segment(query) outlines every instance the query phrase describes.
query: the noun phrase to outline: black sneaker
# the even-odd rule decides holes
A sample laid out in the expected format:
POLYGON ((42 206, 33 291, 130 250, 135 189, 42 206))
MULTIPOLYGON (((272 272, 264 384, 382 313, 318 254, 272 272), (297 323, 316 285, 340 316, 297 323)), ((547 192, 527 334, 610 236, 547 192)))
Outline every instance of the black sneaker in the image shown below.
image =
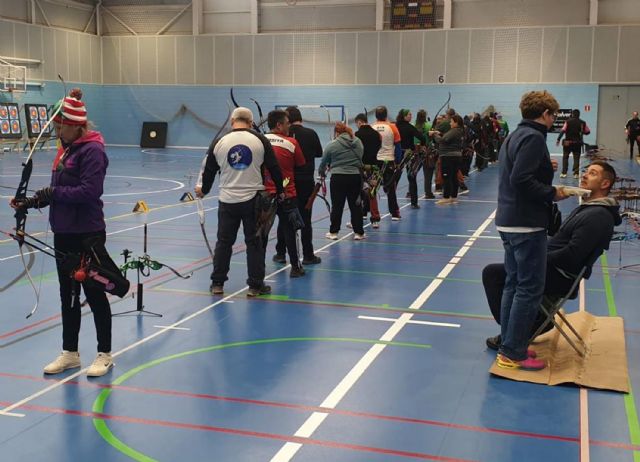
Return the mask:
POLYGON ((299 267, 292 267, 291 271, 290 272, 290 278, 296 278, 301 277, 305 275, 305 271, 303 267, 301 266, 297 266, 299 267))
POLYGON ((284 264, 286 263, 286 259, 285 255, 279 254, 276 253, 273 257, 272 260, 274 262, 284 264))
POLYGON ((413 209, 420 209, 420 206, 417 204, 411 204, 410 208, 411 207, 413 209))
POLYGON ((434 199, 435 197, 433 193, 429 193, 424 195, 424 199, 434 199))
POLYGON ((306 258, 302 260, 302 264, 305 265, 307 265, 320 264, 322 260, 321 259, 321 258, 314 255, 310 258, 306 258))
POLYGON ((498 351, 501 345, 501 336, 499 333, 499 335, 492 337, 487 338, 486 340, 486 344, 489 349, 493 350, 498 351))
POLYGON ((224 294, 223 284, 222 286, 222 284, 212 283, 211 282, 210 289, 211 294, 216 295, 220 295, 224 294))
POLYGON ((261 287, 255 288, 250 287, 248 290, 247 295, 249 297, 254 297, 262 295, 267 295, 271 293, 271 287, 263 284, 261 287))

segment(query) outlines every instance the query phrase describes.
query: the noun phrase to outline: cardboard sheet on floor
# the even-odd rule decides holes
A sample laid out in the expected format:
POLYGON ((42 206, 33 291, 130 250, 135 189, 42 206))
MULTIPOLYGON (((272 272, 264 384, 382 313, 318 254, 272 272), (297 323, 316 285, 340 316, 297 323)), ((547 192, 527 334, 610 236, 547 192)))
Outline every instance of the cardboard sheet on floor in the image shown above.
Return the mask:
MULTIPOLYGON (((531 346, 536 352, 539 358, 547 361, 548 367, 543 370, 534 372, 499 368, 494 362, 490 370, 492 374, 512 380, 552 385, 571 383, 581 386, 629 393, 628 367, 625 344, 623 319, 619 317, 598 317, 585 312, 577 312, 567 315, 569 321, 583 338, 588 348, 584 358, 579 356, 555 328, 537 338, 531 346)), ((573 339, 572 334, 568 332, 569 336, 573 339)))

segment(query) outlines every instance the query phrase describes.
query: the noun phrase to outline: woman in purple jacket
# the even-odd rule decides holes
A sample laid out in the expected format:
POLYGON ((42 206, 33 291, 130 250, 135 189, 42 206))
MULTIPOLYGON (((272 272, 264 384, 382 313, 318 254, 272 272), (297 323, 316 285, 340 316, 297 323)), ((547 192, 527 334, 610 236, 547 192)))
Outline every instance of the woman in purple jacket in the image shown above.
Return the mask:
MULTIPOLYGON (((12 200, 12 207, 39 208, 50 205, 49 219, 54 238, 54 247, 59 255, 81 254, 91 246, 102 266, 112 271, 120 271, 108 255, 105 246, 106 234, 102 200, 103 188, 108 162, 102 134, 88 129, 86 108, 82 100, 81 89, 73 89, 67 97, 57 103, 61 108, 53 123, 60 142, 60 146, 53 164, 51 185, 37 191, 34 196, 21 201, 12 200)), ((63 351, 56 359, 44 368, 45 374, 55 374, 81 366, 78 348, 78 341, 81 319, 79 278, 72 279, 70 269, 66 267, 64 259, 57 259, 56 263, 60 288, 63 330, 63 351)), ((107 373, 113 365, 111 354, 111 334, 112 326, 110 305, 104 290, 82 281, 83 289, 94 316, 98 342, 96 359, 86 372, 88 376, 101 376, 107 373)))

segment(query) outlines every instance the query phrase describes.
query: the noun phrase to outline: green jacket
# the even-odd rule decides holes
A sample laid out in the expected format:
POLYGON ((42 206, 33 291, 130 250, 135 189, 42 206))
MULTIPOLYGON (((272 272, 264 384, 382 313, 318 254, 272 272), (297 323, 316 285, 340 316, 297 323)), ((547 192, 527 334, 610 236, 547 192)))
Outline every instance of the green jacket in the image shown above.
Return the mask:
POLYGON ((352 138, 346 133, 342 134, 325 146, 323 154, 318 170, 319 176, 324 177, 326 174, 327 167, 330 167, 332 174, 360 174, 363 165, 362 161, 364 150, 363 144, 360 139, 356 137, 352 138))

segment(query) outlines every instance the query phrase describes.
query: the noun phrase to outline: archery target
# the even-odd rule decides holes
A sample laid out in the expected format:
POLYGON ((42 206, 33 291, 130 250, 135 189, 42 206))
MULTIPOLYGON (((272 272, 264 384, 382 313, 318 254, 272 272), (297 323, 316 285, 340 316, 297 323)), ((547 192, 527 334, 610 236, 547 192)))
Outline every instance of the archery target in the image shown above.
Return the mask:
POLYGON ((11 123, 11 133, 14 134, 19 134, 21 133, 21 129, 20 124, 18 120, 12 120, 11 123))
POLYGON ((31 123, 31 132, 34 134, 38 134, 40 131, 40 126, 39 122, 36 121, 31 123))
POLYGON ((0 137, 5 138, 10 138, 19 139, 22 135, 22 128, 19 113, 18 103, 5 103, 0 106, 0 118, 1 122, 0 131, 0 137))
POLYGON ((0 119, 8 119, 8 110, 7 106, 3 105, 0 105, 0 119))
POLYGON ((47 120, 48 116, 47 111, 47 107, 43 105, 39 105, 41 106, 38 106, 39 115, 40 119, 42 119, 47 120))
POLYGON ((44 128, 48 120, 48 110, 46 104, 25 104, 25 113, 27 120, 27 129, 29 138, 36 138, 43 131, 43 136, 51 133, 50 125, 45 131, 44 128))
POLYGON ((29 117, 31 120, 39 118, 38 117, 38 108, 34 106, 30 106, 32 107, 29 107, 29 117))
POLYGON ((0 134, 5 135, 9 135, 10 133, 10 126, 8 121, 4 120, 3 119, 0 123, 0 134))
POLYGON ((15 120, 19 118, 18 115, 18 107, 13 105, 9 106, 9 118, 15 120))

